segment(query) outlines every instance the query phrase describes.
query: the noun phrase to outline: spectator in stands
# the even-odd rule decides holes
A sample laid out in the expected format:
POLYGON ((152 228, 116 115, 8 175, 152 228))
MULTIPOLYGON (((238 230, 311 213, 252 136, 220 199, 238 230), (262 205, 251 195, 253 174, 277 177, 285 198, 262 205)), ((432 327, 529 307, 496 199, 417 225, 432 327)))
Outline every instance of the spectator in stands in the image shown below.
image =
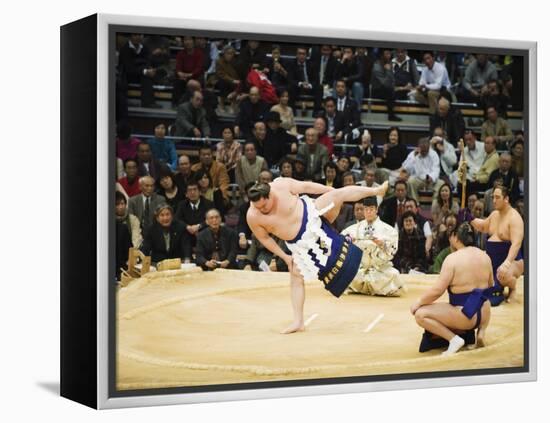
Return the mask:
POLYGON ((521 139, 516 139, 511 145, 510 149, 512 157, 512 168, 518 176, 518 177, 523 178, 524 176, 524 143, 521 139))
POLYGON ((320 180, 322 177, 322 170, 324 166, 328 161, 328 151, 326 147, 318 143, 318 132, 313 128, 308 128, 305 133, 305 144, 302 144, 298 149, 298 154, 306 159, 306 175, 313 180, 320 180))
POLYGON ((450 234, 457 225, 457 218, 455 214, 449 213, 444 219, 436 229, 436 234, 434 242, 432 249, 432 257, 437 257, 440 253, 440 252, 446 248, 450 246, 449 239, 450 234))
POLYGON ((225 199, 221 190, 213 185, 212 179, 209 173, 202 169, 198 169, 195 175, 199 188, 200 196, 212 202, 215 208, 219 210, 223 217, 231 205, 230 201, 225 199))
POLYGON ((252 141, 255 145, 257 153, 268 161, 268 166, 273 166, 274 161, 270 159, 270 154, 280 155, 280 156, 284 155, 284 149, 279 145, 270 145, 266 139, 267 132, 267 128, 265 123, 260 121, 255 123, 253 129, 251 138, 249 138, 249 141, 252 141))
MULTIPOLYGON (((424 235, 425 239, 425 243, 424 247, 426 253, 426 257, 430 260, 431 254, 431 250, 433 243, 433 235, 432 231, 431 222, 422 215, 419 211, 418 203, 412 198, 408 198, 405 202, 405 212, 412 212, 416 217, 417 227, 421 230, 424 235)), ((403 222, 398 220, 397 223, 398 225, 403 222)))
POLYGON ((167 259, 180 258, 183 262, 185 259, 185 253, 188 248, 188 237, 183 223, 175 219, 172 207, 167 204, 162 204, 155 209, 155 221, 145 236, 140 250, 146 255, 151 257, 151 263, 156 264, 167 259))
POLYGON ((281 127, 295 136, 297 133, 297 127, 295 122, 294 115, 292 108, 288 105, 289 99, 289 95, 286 89, 281 92, 279 99, 279 103, 271 107, 271 112, 278 112, 281 120, 281 127))
POLYGON ((364 215, 365 207, 363 201, 364 200, 361 200, 354 203, 353 204, 353 214, 354 218, 351 220, 345 223, 344 228, 345 229, 349 227, 364 220, 365 218, 365 213, 364 215))
POLYGON ((128 122, 123 120, 117 124, 116 151, 116 157, 117 157, 124 161, 130 158, 135 158, 137 154, 137 148, 140 142, 139 139, 131 136, 132 129, 128 122))
MULTIPOLYGON (((121 222, 117 221, 115 223, 115 276, 117 281, 120 280, 120 277, 122 269, 126 269, 128 260, 129 253, 129 249, 132 248, 132 244, 131 237, 128 227, 121 222)), ((125 196, 121 194, 123 197, 125 196)))
POLYGON ((238 243, 241 255, 246 252, 251 241, 252 236, 252 232, 247 222, 247 213, 250 206, 250 202, 247 195, 248 191, 256 182, 257 181, 250 182, 244 186, 242 193, 242 198, 243 202, 238 208, 238 215, 239 217, 237 226, 238 238, 238 243))
POLYGON ((456 215, 459 211, 459 205, 453 197, 452 189, 450 185, 444 182, 440 187, 437 193, 437 196, 432 202, 431 210, 433 223, 437 227, 444 219, 447 215, 451 213, 456 215))
POLYGON ((344 136, 348 133, 348 129, 345 125, 345 120, 344 116, 342 112, 337 111, 336 105, 336 101, 333 97, 329 97, 324 100, 324 110, 323 117, 325 117, 327 125, 327 135, 334 139, 335 142, 337 143, 341 142, 344 138, 344 136))
POLYGON ((210 50, 207 39, 204 37, 195 37, 194 43, 194 47, 202 52, 203 58, 203 63, 202 67, 203 71, 206 71, 211 66, 210 50))
POLYGON ((293 178, 300 181, 311 180, 311 177, 307 173, 307 161, 306 157, 300 154, 297 154, 294 160, 294 171, 293 178))
POLYGON ((272 182, 273 180, 273 175, 270 170, 262 170, 258 178, 258 182, 268 184, 272 182))
POLYGON ((395 56, 391 61, 394 78, 395 98, 403 100, 407 100, 410 92, 418 85, 419 75, 415 60, 410 58, 407 53, 407 50, 401 48, 397 48, 395 56))
POLYGON ((430 116, 430 133, 434 131, 436 127, 441 127, 446 132, 448 141, 454 146, 456 147, 460 139, 464 137, 465 123, 461 112, 453 107, 448 99, 443 96, 439 98, 437 105, 437 112, 433 115, 430 116))
POLYGON ((362 103, 364 94, 365 64, 363 57, 356 56, 354 53, 353 48, 344 46, 342 58, 338 64, 335 71, 335 80, 340 80, 345 82, 348 91, 352 91, 354 100, 359 113, 362 108, 362 103))
POLYGON ((133 158, 128 158, 124 163, 124 167, 126 175, 125 177, 119 179, 118 181, 128 196, 132 197, 140 194, 141 192, 138 174, 138 169, 137 160, 133 158))
MULTIPOLYGON (((467 190, 469 185, 474 183, 475 179, 483 164, 486 156, 485 144, 477 140, 474 132, 470 130, 465 131, 464 139, 465 143, 459 141, 460 161, 465 161, 467 166, 467 173, 466 177, 467 181, 467 190)), ((451 180, 452 184, 456 187, 460 198, 462 190, 460 166, 459 162, 459 169, 452 175, 451 180)))
POLYGON ((248 40, 245 46, 241 48, 238 59, 238 67, 241 80, 245 80, 247 75, 251 68, 260 69, 265 62, 265 53, 261 47, 259 40, 248 40))
POLYGON ((459 225, 465 222, 469 222, 474 219, 473 211, 475 203, 478 199, 477 194, 473 193, 467 197, 466 207, 460 209, 457 214, 457 224, 459 225))
POLYGON ((177 166, 177 154, 173 140, 166 140, 166 127, 164 123, 158 123, 154 129, 154 137, 147 140, 147 141, 150 146, 154 158, 160 162, 165 164, 172 170, 176 170, 177 166))
POLYGON ((506 119, 507 115, 508 107, 510 100, 507 96, 502 93, 502 89, 499 81, 495 80, 490 80, 487 84, 487 89, 482 94, 480 100, 480 106, 483 110, 487 110, 488 106, 493 106, 497 111, 498 115, 504 119, 506 119))
MULTIPOLYGON (((131 242, 131 246, 135 248, 139 248, 142 241, 142 234, 139 219, 134 215, 129 213, 126 198, 121 192, 115 192, 115 204, 116 222, 124 225, 127 227, 131 242)), ((126 261, 127 259, 128 252, 126 248, 126 261)))
POLYGON ((298 142, 296 137, 285 130, 280 126, 282 122, 278 112, 270 111, 265 115, 265 121, 267 126, 266 133, 267 145, 280 146, 280 149, 275 149, 270 153, 275 155, 272 158, 274 162, 278 162, 284 154, 289 153, 295 154, 298 149, 298 142))
POLYGON ((463 89, 461 95, 462 99, 467 102, 472 102, 479 103, 482 97, 488 90, 488 85, 489 81, 498 79, 497 69, 494 64, 489 61, 486 54, 477 54, 474 60, 471 61, 467 67, 462 82, 463 89))
POLYGON ((430 114, 435 114, 438 99, 442 92, 449 91, 451 85, 446 67, 442 64, 434 60, 433 52, 428 51, 423 54, 423 62, 426 68, 422 71, 419 84, 416 88, 415 97, 417 101, 423 104, 428 104, 430 114))
POLYGON ((237 69, 237 63, 235 57, 235 49, 229 45, 223 49, 223 54, 216 62, 216 68, 215 72, 217 78, 215 86, 220 92, 218 107, 219 112, 225 112, 225 100, 226 98, 231 102, 231 106, 234 111, 236 102, 236 98, 242 87, 242 80, 237 69))
POLYGON ((493 136, 496 140, 498 148, 507 149, 513 139, 513 134, 506 120, 498 116, 498 112, 494 106, 489 106, 486 110, 486 119, 482 125, 482 130, 481 139, 484 140, 488 136, 493 136))
POLYGON ((393 121, 400 121, 403 120, 394 114, 394 104, 396 96, 395 91, 395 84, 394 73, 392 67, 392 53, 390 49, 383 49, 378 60, 374 63, 371 77, 372 97, 381 98, 386 101, 388 112, 388 120, 393 121))
MULTIPOLYGON (((281 96, 284 91, 288 92, 288 73, 281 59, 281 50, 279 45, 272 45, 271 57, 266 57, 265 59, 263 72, 268 76, 271 82, 281 96)), ((285 114, 280 110, 276 110, 283 116, 285 114)), ((286 103, 288 106, 288 96, 287 94, 286 103)))
POLYGON ((345 171, 347 172, 342 173, 342 187, 355 185, 355 178, 354 174, 350 171, 345 171))
POLYGON ((141 194, 131 197, 128 202, 128 212, 136 216, 139 220, 143 236, 145 236, 147 232, 154 220, 154 212, 160 204, 165 204, 166 202, 165 198, 159 195, 154 192, 155 180, 149 176, 144 176, 139 179, 140 183, 141 194))
POLYGON ((176 63, 174 88, 173 97, 173 103, 176 107, 180 102, 182 96, 187 84, 191 80, 202 81, 203 79, 205 61, 204 52, 199 48, 195 48, 195 42, 192 36, 183 36, 183 49, 178 52, 176 56, 176 63))
POLYGON ((354 168, 359 164, 362 157, 366 155, 370 155, 374 159, 379 156, 378 146, 374 145, 372 141, 372 137, 370 133, 367 129, 364 129, 361 136, 361 142, 357 147, 351 154, 351 159, 355 164, 354 168))
POLYGON ((175 218, 183 223, 187 232, 189 241, 184 253, 184 261, 190 262, 192 255, 192 249, 196 244, 196 238, 199 232, 206 228, 205 217, 207 211, 214 207, 214 203, 201 196, 198 183, 193 180, 187 185, 186 196, 186 200, 180 203, 175 214, 175 218))
POLYGON ((160 162, 153 157, 150 145, 145 141, 141 141, 138 147, 137 152, 138 174, 140 176, 150 176, 157 181, 159 180, 160 173, 163 166, 160 162))
POLYGON ((390 127, 387 134, 387 138, 386 142, 383 146, 382 153, 381 168, 377 169, 380 176, 380 182, 382 182, 389 179, 390 185, 393 185, 399 176, 402 163, 406 160, 409 153, 406 145, 402 141, 399 128, 395 127, 390 127))
MULTIPOLYGON (((244 270, 265 271, 268 269, 273 272, 285 272, 289 270, 285 262, 279 257, 270 252, 253 234, 250 246, 247 251, 244 270)), ((272 235, 271 237, 284 252, 290 254, 285 242, 272 235)))
POLYGON ((240 143, 234 139, 233 129, 232 129, 231 125, 225 125, 222 130, 222 135, 223 141, 219 142, 216 147, 216 161, 225 165, 231 182, 235 182, 235 168, 242 155, 242 147, 240 143))
POLYGON ((236 232, 232 229, 221 225, 222 221, 220 212, 215 209, 210 209, 206 214, 206 219, 207 229, 199 233, 197 237, 196 256, 196 264, 206 270, 213 270, 217 268, 235 268, 236 264, 236 257, 238 242, 236 232))
POLYGON ((349 157, 344 154, 342 154, 338 159, 336 163, 339 170, 341 174, 342 174, 351 170, 351 161, 349 157))
POLYGON ((393 227, 395 227, 401 221, 402 217, 406 210, 407 190, 407 185, 405 181, 401 180, 396 180, 394 187, 394 195, 383 200, 380 206, 380 216, 382 220, 393 227))
MULTIPOLYGON (((376 172, 376 168, 367 166, 365 166, 363 174, 363 180, 357 183, 358 185, 368 187, 375 188, 379 186, 379 184, 375 182, 376 172)), ((377 196, 378 207, 379 206, 380 206, 383 200, 383 196, 377 196)))
POLYGON ((167 85, 171 83, 172 76, 171 74, 172 70, 170 60, 170 41, 167 37, 160 35, 148 35, 145 39, 144 44, 150 53, 149 60, 150 66, 157 70, 154 80, 155 83, 159 85, 167 85))
POLYGON ((178 106, 175 124, 176 126, 175 135, 185 137, 207 138, 211 136, 210 127, 206 115, 206 111, 203 105, 203 94, 199 91, 195 91, 190 101, 183 103, 178 106))
POLYGON ((488 187, 489 178, 492 172, 498 168, 499 159, 499 155, 496 149, 496 142, 493 136, 489 136, 485 138, 484 143, 485 156, 482 164, 478 171, 474 176, 474 180, 467 192, 485 191, 488 187))
POLYGON ((160 176, 158 193, 164 197, 167 204, 171 206, 173 210, 177 210, 180 202, 185 201, 185 192, 181 189, 178 186, 171 171, 167 168, 165 171, 161 172, 160 176))
POLYGON ((450 183, 450 178, 453 172, 454 167, 457 162, 457 158, 454 146, 446 140, 446 133, 439 127, 435 127, 434 134, 430 141, 431 148, 438 154, 440 161, 440 179, 450 183))
POLYGON ((435 52, 435 61, 445 66, 450 81, 457 81, 459 76, 460 71, 460 67, 464 61, 464 54, 458 53, 451 53, 444 51, 440 50, 435 52))
POLYGON ((494 186, 493 182, 498 178, 502 178, 504 187, 508 187, 510 202, 513 206, 520 196, 519 183, 519 178, 515 171, 512 168, 512 158, 511 154, 507 152, 500 153, 499 162, 499 167, 490 174, 489 181, 489 186, 494 186))
POLYGON ((320 110, 323 92, 322 87, 319 81, 319 71, 311 60, 307 60, 307 49, 302 46, 298 46, 296 52, 296 58, 288 64, 287 68, 288 74, 287 74, 289 86, 290 102, 291 107, 295 108, 295 103, 299 95, 308 95, 313 96, 314 104, 314 111, 320 110))
POLYGON ((324 165, 323 170, 324 178, 320 179, 319 183, 323 185, 328 186, 335 188, 339 188, 342 186, 341 179, 341 175, 339 170, 335 163, 331 161, 329 161, 324 165))
POLYGON ((253 141, 249 140, 244 145, 244 154, 240 157, 235 169, 236 182, 239 186, 241 194, 244 193, 245 186, 258 180, 259 175, 262 170, 268 170, 267 161, 262 157, 257 155, 256 148, 253 141))
POLYGON ((523 56, 511 56, 511 62, 503 66, 501 73, 501 79, 503 83, 503 94, 509 99, 509 103, 516 109, 523 110, 524 79, 523 56))
POLYGON ((283 177, 287 177, 294 178, 294 162, 290 159, 286 158, 283 158, 280 162, 279 166, 280 172, 280 176, 283 177))
POLYGON ((415 214, 411 212, 404 212, 402 219, 402 227, 399 232, 398 250, 393 259, 394 266, 402 273, 408 273, 412 270, 420 272, 425 272, 427 268, 427 259, 425 249, 425 238, 422 231, 417 224, 417 218, 415 214))
POLYGON ((194 164, 190 169, 195 173, 202 169, 210 175, 212 183, 214 189, 220 189, 227 204, 229 197, 228 187, 229 189, 229 178, 226 167, 223 164, 213 160, 213 156, 211 148, 205 145, 200 147, 199 152, 199 163, 194 164))
POLYGON ((335 72, 338 65, 338 61, 333 57, 332 53, 332 49, 330 45, 322 45, 320 48, 320 53, 319 57, 315 59, 315 65, 319 72, 319 80, 323 90, 323 92, 330 92, 333 87, 335 76, 335 72))
POLYGON ((343 119, 343 130, 342 137, 339 138, 337 133, 335 137, 336 141, 340 141, 341 138, 345 142, 351 142, 353 138, 358 138, 359 134, 355 136, 352 134, 353 130, 357 128, 361 125, 360 114, 356 102, 347 96, 347 89, 345 81, 340 79, 335 82, 335 92, 336 96, 335 101, 336 107, 336 111, 342 113, 343 119))
POLYGON ((319 144, 323 145, 327 148, 329 159, 333 157, 334 152, 334 148, 333 141, 331 137, 327 135, 326 130, 326 123, 325 118, 319 117, 314 120, 313 128, 317 131, 319 139, 318 140, 319 144))
POLYGON ((251 87, 249 91, 248 97, 243 100, 240 105, 240 109, 236 119, 234 128, 235 136, 245 138, 249 137, 255 122, 263 121, 270 108, 268 104, 261 100, 259 89, 256 87, 251 87))
POLYGON ((174 179, 179 188, 185 193, 187 185, 193 178, 195 174, 191 170, 191 162, 189 156, 182 154, 178 160, 178 172, 174 175, 174 179))
POLYGON ((418 147, 408 155, 406 160, 403 163, 402 168, 408 177, 407 184, 412 197, 419 201, 419 196, 418 191, 422 188, 426 190, 432 190, 434 198, 443 182, 439 177, 440 173, 440 162, 438 154, 434 150, 430 148, 430 142, 428 138, 420 138, 418 142, 418 147))
POLYGON ((494 209, 493 200, 492 201, 494 189, 498 186, 502 186, 504 182, 503 178, 496 176, 492 182, 491 188, 484 192, 483 198, 484 206, 484 215, 489 216, 494 209))
POLYGON ((161 106, 155 102, 154 97, 153 85, 156 78, 165 76, 163 72, 152 66, 150 58, 150 52, 147 47, 143 44, 143 38, 142 34, 131 34, 127 43, 120 49, 118 57, 119 69, 124 79, 130 83, 140 84, 141 94, 141 103, 142 107, 153 108, 160 108, 161 106))

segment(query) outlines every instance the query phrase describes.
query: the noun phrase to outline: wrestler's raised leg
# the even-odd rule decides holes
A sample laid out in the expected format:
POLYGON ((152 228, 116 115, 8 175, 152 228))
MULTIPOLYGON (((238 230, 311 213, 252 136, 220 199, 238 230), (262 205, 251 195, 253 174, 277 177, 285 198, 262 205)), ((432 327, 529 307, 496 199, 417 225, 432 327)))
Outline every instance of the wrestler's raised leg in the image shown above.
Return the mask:
POLYGON ((287 334, 305 330, 305 327, 303 317, 303 310, 305 299, 305 290, 303 277, 293 262, 292 269, 289 269, 290 274, 291 294, 291 301, 292 303, 294 320, 291 325, 282 331, 280 332, 283 334, 287 334))
POLYGON ((479 327, 477 331, 477 337, 476 346, 480 348, 486 346, 486 332, 490 319, 491 307, 489 302, 485 302, 481 310, 481 318, 479 327))
POLYGON ((348 186, 333 190, 323 194, 314 201, 318 211, 326 207, 334 202, 334 206, 331 210, 324 214, 324 216, 329 222, 333 222, 339 214, 341 206, 345 202, 355 202, 369 196, 384 196, 388 188, 388 183, 387 181, 378 187, 374 188, 358 186, 356 185, 348 186))

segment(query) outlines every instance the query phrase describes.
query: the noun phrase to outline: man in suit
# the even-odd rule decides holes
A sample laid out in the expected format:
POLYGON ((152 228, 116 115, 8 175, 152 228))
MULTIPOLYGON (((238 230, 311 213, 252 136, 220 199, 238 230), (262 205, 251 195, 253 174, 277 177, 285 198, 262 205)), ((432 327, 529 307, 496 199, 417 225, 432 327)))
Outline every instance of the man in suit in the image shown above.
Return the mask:
POLYGON ((512 158, 511 154, 507 152, 500 153, 499 162, 499 168, 493 171, 489 177, 488 186, 490 187, 494 187, 495 180, 499 179, 503 179, 503 185, 508 187, 510 202, 513 206, 520 196, 519 183, 519 178, 515 171, 511 168, 512 164, 512 158))
POLYGON ((180 203, 176 211, 175 218, 183 224, 187 234, 188 242, 184 254, 184 258, 186 262, 190 261, 192 253, 192 249, 196 244, 197 237, 198 233, 206 228, 205 220, 206 212, 210 209, 214 207, 214 203, 201 196, 197 181, 192 181, 188 183, 186 191, 186 200, 180 203))
POLYGON ((340 142, 344 137, 347 133, 347 128, 345 128, 345 122, 344 113, 337 111, 335 98, 331 97, 327 97, 324 101, 324 111, 320 115, 326 119, 326 132, 329 137, 333 138, 336 143, 340 142))
POLYGON ((383 201, 380 206, 381 210, 380 215, 382 220, 392 226, 396 226, 397 222, 400 222, 402 215, 406 212, 407 189, 407 183, 401 180, 397 180, 394 186, 394 196, 388 198, 383 201))
POLYGON ((296 59, 289 63, 288 68, 289 92, 291 107, 295 108, 295 102, 298 96, 303 94, 313 96, 314 100, 314 111, 321 110, 321 104, 323 91, 322 86, 319 81, 319 70, 314 62, 307 59, 307 48, 300 46, 296 52, 296 59))
POLYGON ((340 79, 335 82, 335 91, 336 95, 335 99, 336 111, 342 113, 343 117, 343 135, 342 139, 345 141, 351 141, 351 138, 358 138, 360 134, 359 134, 358 130, 356 136, 352 136, 352 132, 361 125, 360 114, 356 102, 347 95, 347 89, 346 82, 340 79))
POLYGON ((160 204, 155 211, 155 222, 151 225, 150 229, 144 239, 140 249, 145 255, 150 256, 152 263, 158 263, 166 259, 170 259, 177 258, 184 259, 184 252, 188 243, 188 239, 184 224, 174 219, 172 207, 166 204, 160 204))
POLYGON ((314 63, 315 67, 319 70, 319 81, 322 87, 327 87, 331 90, 334 82, 335 72, 338 65, 338 61, 334 57, 332 54, 332 48, 328 45, 322 45, 320 48, 320 56, 315 59, 314 63))
POLYGON ((131 197, 128 202, 128 213, 134 215, 139 219, 143 235, 144 237, 147 233, 154 220, 154 212, 159 205, 167 203, 164 197, 159 195, 154 192, 155 180, 150 176, 144 176, 140 178, 140 184, 141 194, 131 197))
POLYGON ((141 141, 137 149, 138 176, 151 176, 156 182, 159 178, 161 170, 161 163, 153 157, 151 147, 149 143, 145 141, 141 141))
POLYGON ((234 129, 235 136, 238 138, 242 137, 245 138, 251 135, 251 133, 254 123, 258 121, 263 121, 266 115, 269 111, 269 105, 260 98, 260 92, 258 87, 254 86, 250 88, 248 97, 241 102, 239 112, 236 118, 234 129))
POLYGON ((193 92, 191 99, 187 102, 183 103, 178 106, 175 124, 176 125, 175 136, 200 137, 209 137, 211 132, 209 124, 207 120, 207 113, 203 105, 203 94, 198 90, 193 92))
POLYGON ((430 132, 433 133, 436 127, 441 127, 446 132, 448 141, 454 146, 456 147, 460 139, 464 137, 465 133, 465 124, 464 119, 460 110, 452 108, 449 100, 442 96, 438 101, 436 114, 430 116, 430 132))
POLYGON ((236 257, 238 241, 236 232, 232 229, 221 225, 221 214, 215 209, 210 209, 206 215, 206 219, 207 229, 199 233, 197 240, 196 257, 196 264, 206 270, 213 270, 217 268, 234 268, 236 265, 236 257))

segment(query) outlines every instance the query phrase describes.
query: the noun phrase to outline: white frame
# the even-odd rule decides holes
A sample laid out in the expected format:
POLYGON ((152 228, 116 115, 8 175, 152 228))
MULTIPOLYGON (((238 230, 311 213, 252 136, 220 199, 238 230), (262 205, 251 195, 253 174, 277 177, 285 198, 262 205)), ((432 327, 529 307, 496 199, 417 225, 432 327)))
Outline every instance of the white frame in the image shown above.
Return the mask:
POLYGON ((536 130, 537 96, 536 90, 537 42, 455 37, 437 35, 437 44, 476 47, 521 49, 529 51, 529 82, 528 86, 529 104, 529 216, 529 365, 529 372, 508 374, 448 377, 444 378, 370 382, 276 388, 269 388, 193 393, 185 393, 109 398, 108 371, 109 350, 108 291, 109 268, 108 245, 108 221, 110 213, 106 192, 103 188, 108 186, 108 163, 113 162, 109 156, 109 118, 108 114, 109 94, 109 56, 108 33, 109 25, 118 25, 199 30, 246 32, 261 34, 282 34, 295 36, 337 38, 389 42, 404 42, 434 44, 434 35, 408 34, 276 25, 135 16, 97 14, 97 73, 98 77, 97 92, 97 276, 97 403, 99 409, 191 403, 318 395, 424 388, 535 381, 537 376, 537 275, 536 268, 537 182, 536 177, 537 137, 536 130))

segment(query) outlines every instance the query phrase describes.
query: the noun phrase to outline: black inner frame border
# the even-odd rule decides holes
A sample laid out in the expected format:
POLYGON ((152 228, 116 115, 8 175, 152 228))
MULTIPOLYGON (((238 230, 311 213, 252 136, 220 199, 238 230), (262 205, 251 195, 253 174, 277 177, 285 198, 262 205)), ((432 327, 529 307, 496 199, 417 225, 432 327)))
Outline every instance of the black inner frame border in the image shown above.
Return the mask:
MULTIPOLYGON (((507 49, 503 48, 422 43, 405 41, 382 41, 281 34, 270 34, 243 32, 157 27, 114 24, 108 24, 109 57, 108 62, 108 92, 109 159, 115 155, 115 143, 110 141, 116 138, 115 108, 116 54, 116 33, 142 33, 148 35, 183 36, 187 35, 218 39, 252 39, 264 42, 307 44, 326 44, 388 48, 400 47, 417 50, 443 50, 447 52, 462 52, 520 56, 523 60, 523 120, 525 137, 527 141, 524 145, 524 168, 527 172, 524 176, 524 349, 524 366, 518 367, 426 372, 384 375, 342 377, 280 381, 268 381, 166 388, 137 389, 120 391, 116 389, 116 287, 112 282, 114 278, 115 241, 114 236, 115 219, 108 219, 109 258, 108 267, 109 280, 108 305, 108 397, 112 398, 209 392, 250 390, 276 388, 391 381, 410 380, 424 380, 454 377, 525 373, 530 370, 529 341, 529 293, 529 209, 529 149, 530 133, 529 118, 530 114, 529 95, 529 49, 507 49)), ((106 190, 109 196, 108 203, 109 211, 114 210, 114 192, 115 160, 109 161, 108 172, 109 185, 106 190)), ((416 36, 412 34, 397 34, 405 38, 416 36)))

